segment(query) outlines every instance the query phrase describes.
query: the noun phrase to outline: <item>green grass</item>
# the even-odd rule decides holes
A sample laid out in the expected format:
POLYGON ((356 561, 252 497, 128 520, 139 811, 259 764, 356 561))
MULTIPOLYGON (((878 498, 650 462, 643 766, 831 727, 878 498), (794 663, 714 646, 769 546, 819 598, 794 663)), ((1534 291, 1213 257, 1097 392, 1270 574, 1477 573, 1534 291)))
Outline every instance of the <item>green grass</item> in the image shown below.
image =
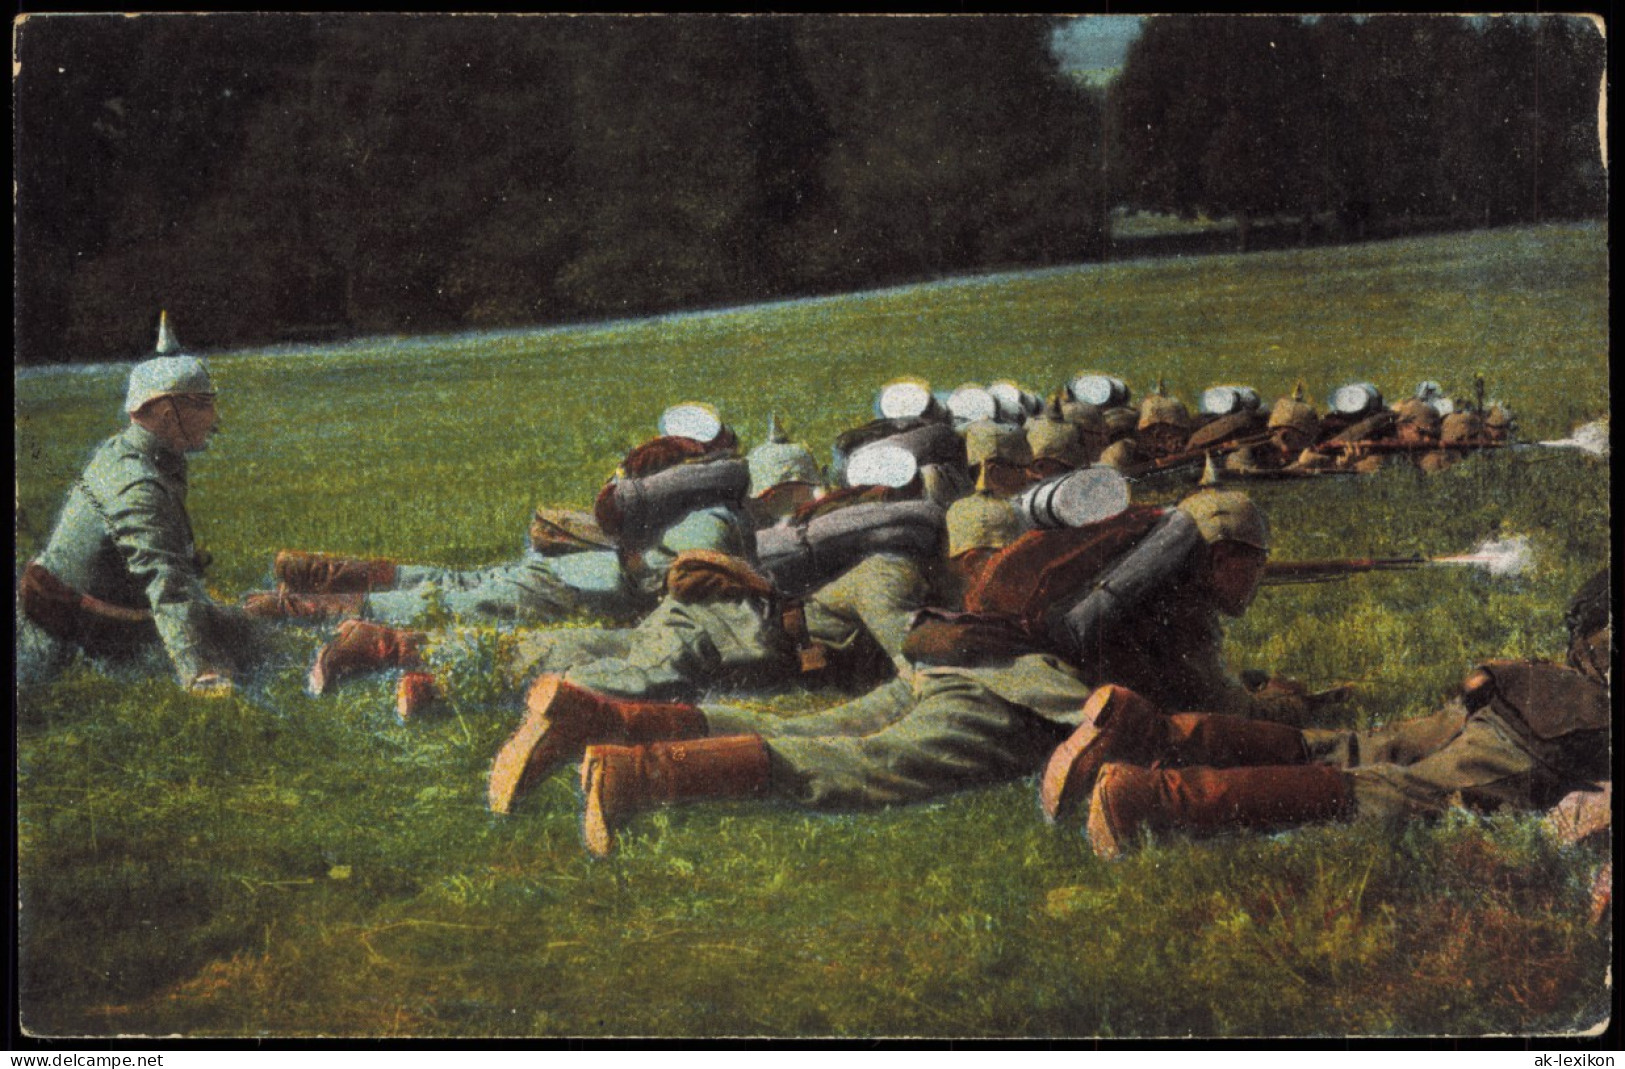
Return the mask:
MULTIPOLYGON (((1045 827, 1026 782, 866 816, 821 816, 760 804, 700 805, 639 818, 613 860, 592 864, 578 844, 576 786, 561 772, 515 817, 494 820, 483 809, 484 772, 516 709, 466 702, 448 719, 402 728, 392 717, 389 679, 359 681, 322 700, 302 693, 302 671, 320 635, 289 631, 272 670, 224 702, 188 697, 167 679, 74 666, 62 679, 19 692, 22 1020, 35 1033, 352 1036, 622 1035, 1019 1036, 1470 1035, 1584 1030, 1607 1014, 1609 934, 1583 922, 1595 852, 1552 844, 1530 816, 1456 817, 1438 826, 1316 828, 1279 836, 1157 843, 1114 865, 1096 860, 1077 830, 1045 827)), ((1369 378, 1397 396, 1425 377, 1467 394, 1476 371, 1517 411, 1527 438, 1554 438, 1607 411, 1606 237, 1599 227, 1544 227, 1300 252, 1109 265, 706 315, 504 336, 370 341, 326 350, 222 354, 212 358, 228 432, 194 465, 192 512, 225 598, 263 584, 274 549, 291 546, 476 564, 515 556, 533 505, 585 503, 623 450, 648 435, 665 403, 710 399, 753 444, 773 411, 817 450, 867 414, 873 388, 894 374, 922 374, 941 387, 1008 376, 1043 390, 1084 369, 1115 371, 1143 393, 1159 374, 1185 399, 1218 381, 1250 383, 1272 398, 1302 378, 1317 401, 1342 382, 1369 378)), ((1563 603, 1608 554, 1608 467, 1584 456, 1556 451, 1484 455, 1432 479, 1398 466, 1369 479, 1258 486, 1282 557, 1459 552, 1503 531, 1531 537, 1539 565, 1515 582, 1446 568, 1271 590, 1228 632, 1231 662, 1362 688, 1328 723, 1367 724, 1429 710, 1478 659, 1560 655, 1563 603)), ((23 374, 16 401, 19 564, 35 552, 90 447, 117 428, 124 368, 23 374)))

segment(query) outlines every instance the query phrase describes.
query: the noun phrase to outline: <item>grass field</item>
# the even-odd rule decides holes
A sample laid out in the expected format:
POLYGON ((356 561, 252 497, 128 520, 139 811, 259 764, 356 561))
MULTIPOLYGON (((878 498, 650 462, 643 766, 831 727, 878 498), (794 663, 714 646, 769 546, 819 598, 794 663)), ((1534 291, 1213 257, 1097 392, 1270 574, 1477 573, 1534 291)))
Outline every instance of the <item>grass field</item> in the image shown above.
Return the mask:
MULTIPOLYGON (((864 816, 825 816, 747 803, 695 806, 639 818, 614 859, 593 864, 578 844, 574 777, 559 773, 520 814, 496 820, 483 808, 484 772, 518 709, 464 702, 450 718, 403 728, 391 714, 392 679, 363 680, 320 700, 302 693, 303 669, 322 635, 289 630, 274 668, 223 702, 187 696, 165 675, 112 677, 85 665, 18 694, 22 1021, 36 1035, 351 1036, 1395 1036, 1581 1032, 1607 1018, 1611 931, 1584 922, 1597 852, 1554 844, 1531 816, 1459 817, 1397 830, 1331 826, 1267 837, 1161 842, 1113 865, 1096 860, 1077 829, 1044 826, 1027 782, 864 816)), ((504 335, 376 340, 328 348, 215 354, 226 432, 193 466, 191 511, 222 598, 264 585, 277 547, 315 548, 471 565, 515 557, 536 503, 583 504, 668 402, 709 399, 753 445, 773 412, 822 454, 837 432, 866 419, 873 388, 904 372, 943 386, 1008 377, 1045 391, 1082 369, 1114 372, 1144 394, 1160 375, 1184 399, 1217 382, 1247 382, 1272 399, 1302 380, 1317 403, 1344 381, 1372 380, 1397 397, 1426 377, 1467 395, 1475 372, 1517 412, 1524 438, 1556 438, 1608 411, 1606 228, 1553 226, 1254 256, 1118 263, 688 316, 504 335)), ((1270 590, 1228 631, 1230 660, 1324 683, 1357 680, 1358 697, 1324 722, 1362 725, 1428 710, 1482 658, 1561 655, 1563 604, 1609 554, 1608 464, 1568 450, 1487 453, 1431 479, 1400 465, 1368 479, 1259 486, 1281 558, 1457 553, 1492 535, 1528 535, 1538 566, 1516 581, 1445 568, 1270 590)), ((91 446, 117 429, 125 368, 102 366, 17 376, 18 566, 37 550, 91 446)))

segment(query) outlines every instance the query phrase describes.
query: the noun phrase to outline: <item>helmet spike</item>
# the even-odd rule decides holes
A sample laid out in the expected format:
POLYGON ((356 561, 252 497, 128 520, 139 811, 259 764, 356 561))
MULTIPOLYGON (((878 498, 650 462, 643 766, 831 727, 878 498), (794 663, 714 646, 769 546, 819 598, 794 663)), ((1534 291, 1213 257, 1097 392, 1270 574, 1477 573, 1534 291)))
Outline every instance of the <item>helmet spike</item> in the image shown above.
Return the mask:
POLYGON ((161 310, 155 351, 159 355, 171 355, 181 351, 181 347, 173 332, 168 319, 167 310, 161 310))
POLYGON ((1201 487, 1214 487, 1220 485, 1223 481, 1221 473, 1214 453, 1210 452, 1206 455, 1203 473, 1199 482, 1201 487))
POLYGON ((768 433, 768 441, 775 443, 783 443, 788 441, 787 437, 775 414, 770 414, 768 433))

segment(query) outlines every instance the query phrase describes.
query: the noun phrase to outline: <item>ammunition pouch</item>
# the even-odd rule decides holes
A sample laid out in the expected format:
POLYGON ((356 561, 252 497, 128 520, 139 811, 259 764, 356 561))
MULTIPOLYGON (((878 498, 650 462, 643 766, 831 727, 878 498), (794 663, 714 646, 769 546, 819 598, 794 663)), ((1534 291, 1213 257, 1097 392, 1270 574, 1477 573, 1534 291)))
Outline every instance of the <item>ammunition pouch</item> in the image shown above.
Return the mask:
POLYGON ((941 550, 946 528, 945 513, 940 507, 924 501, 904 501, 855 505, 818 515, 803 525, 781 525, 757 532, 757 555, 763 570, 771 575, 776 586, 789 597, 799 597, 830 582, 870 555, 885 553, 916 557, 936 556, 941 550))
POLYGON ((1204 543, 1194 520, 1180 509, 1169 510, 1135 547, 1112 563, 1084 597, 1068 605, 1060 604, 1046 616, 1046 630, 1051 641, 1075 663, 1083 663, 1147 601, 1185 573, 1194 551, 1204 543))
POLYGON ((795 644, 800 670, 804 673, 821 671, 829 667, 829 648, 811 637, 807 624, 804 604, 798 600, 787 601, 781 608, 780 622, 784 632, 795 644))
POLYGON ((19 582, 19 595, 23 610, 28 619, 54 638, 80 646, 90 652, 104 652, 135 646, 158 638, 150 611, 113 605, 77 591, 38 563, 29 563, 19 582))

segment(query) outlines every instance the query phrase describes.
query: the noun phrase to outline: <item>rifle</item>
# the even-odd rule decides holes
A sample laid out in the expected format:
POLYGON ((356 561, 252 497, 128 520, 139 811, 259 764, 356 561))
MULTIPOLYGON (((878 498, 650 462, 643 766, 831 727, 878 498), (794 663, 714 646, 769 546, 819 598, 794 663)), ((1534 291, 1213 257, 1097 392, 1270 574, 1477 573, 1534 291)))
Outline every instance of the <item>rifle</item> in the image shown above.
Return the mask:
POLYGON ((1532 553, 1528 538, 1518 536, 1502 540, 1486 540, 1468 554, 1428 557, 1417 554, 1409 557, 1338 559, 1269 562, 1265 564, 1262 581, 1263 585, 1278 585, 1338 581, 1353 575, 1376 571, 1393 571, 1435 566, 1466 566, 1479 567, 1496 576, 1520 575, 1532 565, 1532 553))
POLYGON ((1222 456, 1249 447, 1268 443, 1273 435, 1268 432, 1198 449, 1185 451, 1123 468, 1121 473, 1125 478, 1134 479, 1141 478, 1197 463, 1203 463, 1211 456, 1222 456))
POLYGON ((1455 451, 1464 452, 1485 449, 1504 448, 1512 443, 1487 439, 1474 439, 1445 443, 1438 441, 1401 441, 1390 439, 1382 439, 1374 441, 1324 442, 1310 447, 1313 452, 1324 454, 1341 453, 1388 454, 1425 453, 1441 451, 1455 451))
POLYGON ((1375 571, 1405 570, 1425 566, 1430 560, 1419 555, 1410 557, 1388 558, 1335 559, 1269 562, 1265 564, 1262 582, 1266 585, 1278 585, 1340 581, 1352 575, 1375 571))

